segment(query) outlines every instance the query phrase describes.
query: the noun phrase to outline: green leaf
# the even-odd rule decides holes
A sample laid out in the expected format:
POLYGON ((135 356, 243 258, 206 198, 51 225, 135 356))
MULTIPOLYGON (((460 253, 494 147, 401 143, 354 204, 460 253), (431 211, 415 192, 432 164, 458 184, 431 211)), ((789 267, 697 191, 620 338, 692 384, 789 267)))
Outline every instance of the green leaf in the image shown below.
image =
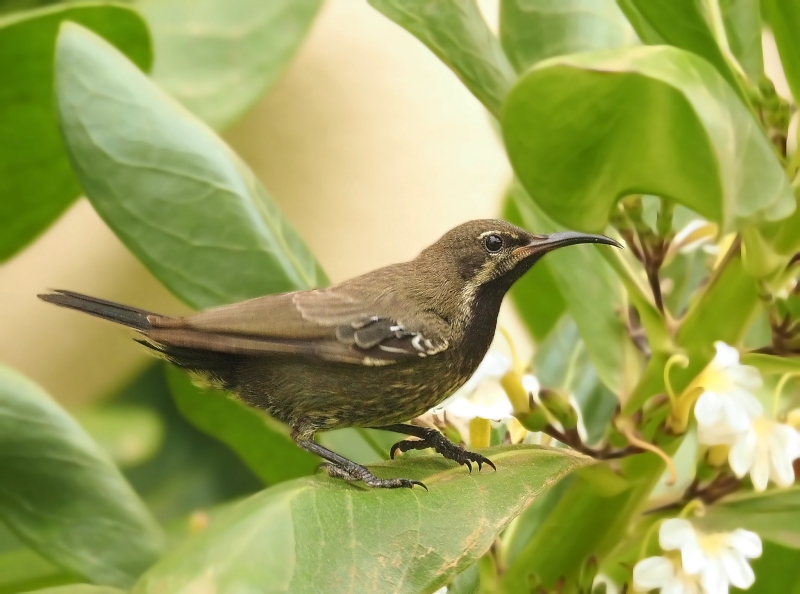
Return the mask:
POLYGON ((29 592, 28 594, 124 594, 124 590, 110 587, 89 585, 90 584, 73 584, 64 586, 42 589, 29 592))
POLYGON ((130 382, 108 397, 108 406, 133 407, 145 408, 158 416, 165 429, 163 443, 155 456, 135 467, 125 469, 125 476, 159 521, 169 525, 195 512, 209 509, 221 502, 241 498, 263 489, 263 482, 225 445, 201 432, 188 422, 177 408, 166 377, 167 362, 156 361, 130 382))
POLYGON ((637 44, 638 38, 614 0, 502 0, 500 7, 500 40, 508 58, 518 72, 522 72, 535 63, 547 58, 568 54, 607 49, 637 44))
POLYGON ((140 406, 109 406, 101 405, 80 410, 76 414, 76 418, 81 425, 118 467, 125 468, 137 466, 152 458, 161 447, 164 439, 165 428, 161 418, 151 409, 140 406))
POLYGON ((273 484, 289 479, 312 474, 319 466, 321 460, 296 446, 289 436, 287 427, 262 412, 247 406, 221 391, 199 388, 192 383, 186 374, 170 366, 167 370, 168 381, 177 406, 185 418, 202 431, 214 437, 231 448, 246 465, 267 484, 273 484))
POLYGON ((266 2, 259 0, 141 0, 137 4, 151 28, 155 52, 158 57, 152 73, 156 82, 196 115, 216 129, 222 129, 230 125, 255 103, 276 81, 301 43, 321 5, 322 0, 273 0, 266 2))
POLYGON ((800 487, 792 487, 784 490, 776 489, 761 493, 736 494, 708 508, 707 513, 695 521, 707 531, 730 531, 741 528, 756 532, 762 538, 800 550, 800 515, 797 510, 800 506, 800 487))
POLYGON ((644 193, 669 198, 720 224, 723 230, 784 218, 794 211, 794 199, 788 182, 771 147, 752 117, 720 75, 700 57, 672 47, 634 47, 558 58, 541 62, 520 79, 509 95, 503 110, 502 126, 510 160, 523 185, 541 208, 561 225, 585 231, 602 231, 614 202, 625 195, 644 193))
POLYGON ((252 173, 216 135, 168 97, 120 53, 92 33, 76 25, 66 24, 58 37, 56 58, 56 85, 63 132, 76 174, 95 209, 128 248, 176 295, 198 309, 266 294, 313 287, 326 281, 310 252, 252 173))
POLYGON ((767 541, 763 545, 763 551, 761 557, 750 562, 756 577, 754 585, 747 589, 748 594, 800 594, 800 582, 795 578, 800 562, 800 551, 767 541))
POLYGON ((483 19, 475 0, 369 0, 370 4, 386 16, 407 30, 420 40, 450 68, 493 115, 498 116, 504 99, 515 78, 514 70, 505 55, 499 41, 492 33, 483 19))
POLYGON ((7 367, 0 367, 0 474, 3 478, 0 494, 0 520, 7 524, 19 538, 46 558, 97 583, 128 587, 141 572, 156 560, 163 545, 163 534, 147 510, 116 468, 78 424, 36 385, 7 367))
POLYGON ((772 355, 757 353, 747 353, 741 356, 741 364, 750 365, 758 368, 761 373, 766 374, 775 374, 796 373, 800 372, 800 357, 794 356, 783 357, 772 355))
POLYGON ((757 82, 764 76, 760 9, 758 0, 718 0, 730 49, 736 59, 750 80, 757 82))
MULTIPOLYGON (((526 326, 537 342, 544 340, 557 323, 566 310, 567 305, 549 268, 548 262, 542 260, 512 286, 510 294, 516 308, 526 326)), ((503 208, 503 218, 512 223, 519 226, 525 226, 521 213, 514 200, 509 197, 505 201, 503 208)))
POLYGON ((80 193, 80 188, 73 174, 59 134, 53 86, 53 56, 57 32, 61 22, 68 20, 80 23, 106 38, 144 69, 148 68, 152 59, 147 26, 137 13, 126 6, 95 2, 57 6, 11 15, 0 20, 0 71, 2 78, 0 95, 0 261, 8 258, 31 241, 57 218, 80 193))
MULTIPOLYGON (((625 315, 628 309, 624 289, 618 277, 597 250, 614 248, 587 246, 577 246, 567 249, 557 250, 535 265, 547 265, 585 342, 588 353, 599 377, 608 388, 624 401, 638 378, 643 367, 643 359, 641 353, 630 339, 625 322, 621 315, 625 315)), ((558 226, 546 216, 516 183, 512 188, 510 195, 519 210, 524 227, 533 232, 548 233, 559 230, 558 226)))
MULTIPOLYGON (((647 44, 658 45, 668 44, 696 54, 711 63, 737 93, 741 93, 739 83, 716 38, 714 28, 714 19, 708 7, 717 2, 700 2, 696 0, 617 0, 620 6, 641 39, 647 44)), ((724 35, 724 20, 720 12, 718 25, 723 29, 720 33, 724 35)))
POLYGON ((543 387, 563 390, 568 394, 574 395, 583 413, 584 424, 587 430, 589 444, 597 443, 603 436, 613 413, 618 403, 617 397, 600 381, 597 373, 592 365, 583 341, 574 320, 564 317, 544 342, 539 343, 534 356, 533 371, 543 387))
POLYGON ((191 588, 206 591, 313 592, 386 591, 414 593, 430 592, 447 583, 481 556, 491 545, 500 531, 541 493, 572 470, 591 462, 586 458, 561 450, 541 449, 535 446, 505 446, 484 451, 497 465, 497 471, 468 472, 437 456, 406 457, 371 467, 378 476, 402 476, 425 481, 430 490, 372 490, 321 475, 291 481, 251 497, 211 523, 206 531, 163 559, 142 577, 133 592, 176 592, 191 588))
POLYGON ((795 101, 800 101, 800 60, 800 38, 797 37, 800 30, 800 3, 796 0, 761 0, 766 18, 773 32, 785 75, 795 101))

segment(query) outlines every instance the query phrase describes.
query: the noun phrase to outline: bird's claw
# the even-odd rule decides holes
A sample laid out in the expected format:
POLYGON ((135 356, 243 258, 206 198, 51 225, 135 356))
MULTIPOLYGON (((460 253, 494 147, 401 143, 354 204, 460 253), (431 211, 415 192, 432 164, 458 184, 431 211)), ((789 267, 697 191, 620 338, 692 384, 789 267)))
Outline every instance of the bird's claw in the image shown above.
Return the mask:
POLYGON ((398 451, 403 452, 413 450, 432 448, 438 453, 444 457, 467 467, 469 472, 472 473, 472 461, 478 465, 479 472, 484 464, 491 467, 496 471, 496 466, 491 460, 481 454, 469 451, 457 445, 452 442, 439 432, 432 432, 428 437, 417 439, 411 439, 403 440, 394 444, 390 450, 390 456, 393 460, 398 451))

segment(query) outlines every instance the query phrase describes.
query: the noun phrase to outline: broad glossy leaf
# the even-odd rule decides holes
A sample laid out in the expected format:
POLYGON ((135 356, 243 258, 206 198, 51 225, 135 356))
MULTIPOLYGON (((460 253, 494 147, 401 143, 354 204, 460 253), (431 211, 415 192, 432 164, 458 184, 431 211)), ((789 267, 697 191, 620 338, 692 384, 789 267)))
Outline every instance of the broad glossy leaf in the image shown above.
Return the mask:
POLYGON ((79 180, 95 209, 128 248, 176 295, 194 307, 202 308, 266 294, 313 287, 326 281, 310 252, 252 173, 215 134, 166 95, 127 59, 97 36, 76 25, 64 25, 58 39, 56 58, 56 88, 64 138, 79 180))
POLYGON ((431 592, 451 580, 487 550, 499 532, 543 491, 571 471, 587 464, 589 460, 562 450, 541 449, 534 446, 505 446, 484 451, 497 465, 497 471, 468 471, 437 456, 406 457, 371 467, 380 476, 402 476, 425 481, 430 490, 373 490, 320 475, 284 483, 247 499, 211 523, 207 530, 162 560, 142 577, 133 592, 140 594, 154 592, 206 591, 315 592, 390 591, 411 593, 431 592))
POLYGON ((138 14, 127 6, 108 3, 89 2, 58 6, 9 15, 0 20, 0 71, 3 80, 0 86, 0 262, 26 245, 56 219, 81 192, 73 173, 59 133, 53 86, 53 56, 59 24, 66 20, 77 22, 95 31, 116 46, 142 68, 147 69, 152 59, 147 26, 138 14))
POLYGON ((31 591, 27 594, 125 594, 125 591, 115 588, 103 586, 96 586, 88 584, 73 584, 69 585, 31 591))
POLYGON ((169 525, 195 512, 212 508, 222 502, 247 496, 263 488, 263 482, 225 445, 201 432, 188 422, 177 408, 166 377, 168 363, 159 361, 151 365, 124 387, 108 397, 109 406, 133 406, 145 408, 160 418, 165 428, 163 445, 152 458, 134 467, 125 469, 125 476, 159 521, 169 525))
POLYGON ((643 193, 669 198, 720 224, 724 230, 784 218, 794 211, 794 200, 787 180, 765 136, 730 87, 708 63, 694 54, 667 46, 627 48, 562 57, 541 62, 520 79, 509 95, 503 111, 502 126, 510 160, 527 191, 549 216, 565 226, 586 231, 603 231, 611 207, 621 196, 643 193))
POLYGON ((697 519, 698 524, 708 530, 719 531, 730 531, 739 528, 744 528, 758 533, 760 537, 796 549, 800 549, 800 494, 800 487, 793 487, 784 490, 776 489, 761 493, 751 493, 734 495, 710 507, 705 515, 697 519))
POLYGON ((81 409, 76 414, 76 419, 92 438, 120 469, 137 466, 152 458, 163 444, 165 429, 161 418, 150 408, 139 406, 111 406, 101 405, 81 409))
POLYGON ((80 426, 36 385, 7 367, 0 367, 0 472, 3 487, 0 491, 0 519, 24 542, 48 559, 97 583, 126 587, 160 555, 164 535, 145 507, 117 469, 80 426))
POLYGON ((762 374, 775 374, 796 373, 800 372, 800 357, 794 356, 783 357, 772 355, 757 353, 747 353, 741 356, 741 362, 746 365, 756 366, 762 374))
POLYGON ((156 82, 196 115, 216 129, 225 128, 238 118, 268 90, 279 76, 305 36, 323 0, 156 0, 140 0, 136 6, 145 16, 151 28, 156 59, 152 75, 156 82))
POLYGON ((514 70, 505 55, 499 41, 485 23, 475 0, 368 0, 372 6, 417 37, 452 70, 491 113, 498 117, 504 99, 515 78, 514 70))
POLYGON ((559 389, 575 397, 581 409, 590 444, 596 443, 603 435, 610 419, 618 403, 617 397, 600 380, 592 364, 586 348, 574 320, 564 317, 544 342, 538 344, 534 357, 533 370, 541 385, 548 388, 559 389))
MULTIPOLYGON (((547 265, 567 305, 567 310, 577 325, 597 373, 605 385, 623 401, 627 398, 643 367, 642 355, 630 339, 623 316, 627 314, 627 303, 623 286, 616 274, 596 250, 601 249, 616 249, 605 246, 575 246, 553 252, 535 266, 547 265)), ((541 211, 516 183, 510 195, 519 210, 524 227, 534 232, 547 233, 559 230, 558 226, 541 211)))
POLYGON ((774 34, 784 72, 793 96, 797 102, 800 95, 800 37, 798 33, 800 29, 800 3, 796 0, 761 0, 764 12, 774 34))
MULTIPOLYGON (((699 2, 695 0, 618 0, 619 5, 643 42, 656 45, 668 44, 697 54, 712 64, 734 89, 739 93, 739 84, 734 73, 716 39, 712 27, 712 17, 708 13, 708 7, 711 3, 699 2)), ((720 25, 724 28, 724 21, 720 12, 720 25)))
POLYGON ((727 40, 731 51, 751 81, 758 82, 764 73, 761 27, 760 0, 718 0, 726 33, 727 40))
MULTIPOLYGON (((549 268, 549 261, 542 260, 513 285, 510 291, 511 297, 523 321, 535 340, 540 341, 544 340, 565 312, 567 305, 549 268)), ((507 198, 503 208, 503 218, 508 221, 519 226, 525 226, 518 207, 513 199, 507 198)))
POLYGON ((248 467, 267 484, 273 484, 292 478, 309 475, 316 471, 320 463, 318 458, 297 447, 289 436, 287 427, 269 417, 265 414, 233 399, 230 395, 216 390, 202 389, 192 384, 187 375, 171 366, 167 371, 170 387, 177 406, 185 418, 202 431, 214 437, 229 446, 248 467))
POLYGON ((500 7, 500 37, 503 48, 510 61, 519 73, 535 63, 547 58, 568 54, 620 47, 637 43, 637 36, 614 0, 502 0, 500 7))
POLYGON ((756 577, 754 585, 746 590, 750 594, 800 594, 800 580, 796 580, 797 570, 800 565, 800 550, 781 546, 767 540, 763 545, 763 551, 761 557, 750 562, 756 577))

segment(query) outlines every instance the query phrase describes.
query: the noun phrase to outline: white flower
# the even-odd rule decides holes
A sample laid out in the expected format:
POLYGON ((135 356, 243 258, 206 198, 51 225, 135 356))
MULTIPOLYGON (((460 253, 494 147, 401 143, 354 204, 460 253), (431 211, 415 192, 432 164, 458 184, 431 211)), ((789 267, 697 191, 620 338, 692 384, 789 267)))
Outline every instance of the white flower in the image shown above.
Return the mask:
POLYGON ((469 419, 477 417, 493 420, 500 420, 508 418, 513 415, 512 405, 499 382, 505 374, 509 372, 512 366, 510 359, 500 352, 490 350, 480 364, 471 378, 460 388, 440 405, 436 409, 443 409, 448 413, 462 418, 469 419))
POLYGON ((748 429, 753 418, 758 417, 763 414, 763 406, 752 393, 761 387, 762 383, 761 375, 756 368, 739 364, 739 351, 720 341, 715 343, 716 354, 713 360, 691 385, 689 389, 702 389, 702 393, 695 406, 695 416, 698 422, 698 434, 700 443, 711 445, 727 443, 735 435, 748 429))
MULTIPOLYGON (((673 590, 668 590, 666 586, 654 586, 662 588, 662 594, 666 592, 694 592, 690 588, 691 578, 697 579, 702 587, 700 591, 706 594, 727 594, 731 585, 745 590, 753 584, 755 576, 747 560, 759 557, 762 552, 762 544, 757 534, 743 529, 738 529, 732 532, 712 533, 707 534, 696 530, 687 519, 673 518, 663 522, 659 531, 659 544, 664 551, 676 551, 680 553, 680 568, 675 561, 663 558, 673 564, 672 578, 675 583, 680 583, 683 591, 672 585, 673 590)), ((639 564, 649 561, 639 572, 640 582, 643 576, 653 578, 659 575, 667 575, 667 568, 663 561, 656 562, 646 559, 639 564)))
POLYGON ((687 224, 682 230, 677 233, 671 242, 666 255, 665 260, 669 260, 678 253, 688 253, 695 250, 700 247, 712 243, 718 232, 718 228, 716 224, 702 219, 694 219, 687 224))
POLYGON ((752 393, 762 385, 761 376, 755 368, 739 364, 738 351, 729 346, 717 341, 717 355, 693 385, 704 390, 695 407, 695 416, 698 422, 698 441, 705 445, 729 445, 728 462, 737 477, 741 478, 749 473, 756 492, 765 490, 770 480, 782 487, 787 487, 794 483, 795 477, 792 461, 800 456, 800 434, 789 425, 780 423, 763 416, 763 407, 752 393))
POLYGON ((800 435, 793 427, 762 417, 753 420, 749 428, 732 441, 728 459, 732 470, 739 479, 749 473, 755 490, 763 492, 766 488, 769 480, 784 488, 792 485, 796 479, 792 462, 800 456, 800 435))
POLYGON ((648 592, 657 588, 661 594, 700 594, 701 586, 698 576, 689 575, 684 571, 679 558, 657 556, 644 559, 636 564, 633 571, 633 582, 635 590, 641 592, 648 592))

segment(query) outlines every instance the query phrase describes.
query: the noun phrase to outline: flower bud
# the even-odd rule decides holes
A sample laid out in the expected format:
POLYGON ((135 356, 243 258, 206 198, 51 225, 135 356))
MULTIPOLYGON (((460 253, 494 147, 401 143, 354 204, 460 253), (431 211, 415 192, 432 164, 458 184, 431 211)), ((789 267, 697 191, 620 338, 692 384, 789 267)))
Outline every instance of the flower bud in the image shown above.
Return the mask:
POLYGON ((534 407, 529 410, 527 414, 517 415, 516 417, 522 426, 529 431, 534 432, 538 432, 543 431, 548 424, 550 420, 546 411, 541 407, 534 403, 534 407))
POLYGON ((539 398, 542 404, 563 427, 565 429, 572 429, 577 427, 578 421, 578 414, 567 397, 557 391, 545 388, 539 391, 539 398))

